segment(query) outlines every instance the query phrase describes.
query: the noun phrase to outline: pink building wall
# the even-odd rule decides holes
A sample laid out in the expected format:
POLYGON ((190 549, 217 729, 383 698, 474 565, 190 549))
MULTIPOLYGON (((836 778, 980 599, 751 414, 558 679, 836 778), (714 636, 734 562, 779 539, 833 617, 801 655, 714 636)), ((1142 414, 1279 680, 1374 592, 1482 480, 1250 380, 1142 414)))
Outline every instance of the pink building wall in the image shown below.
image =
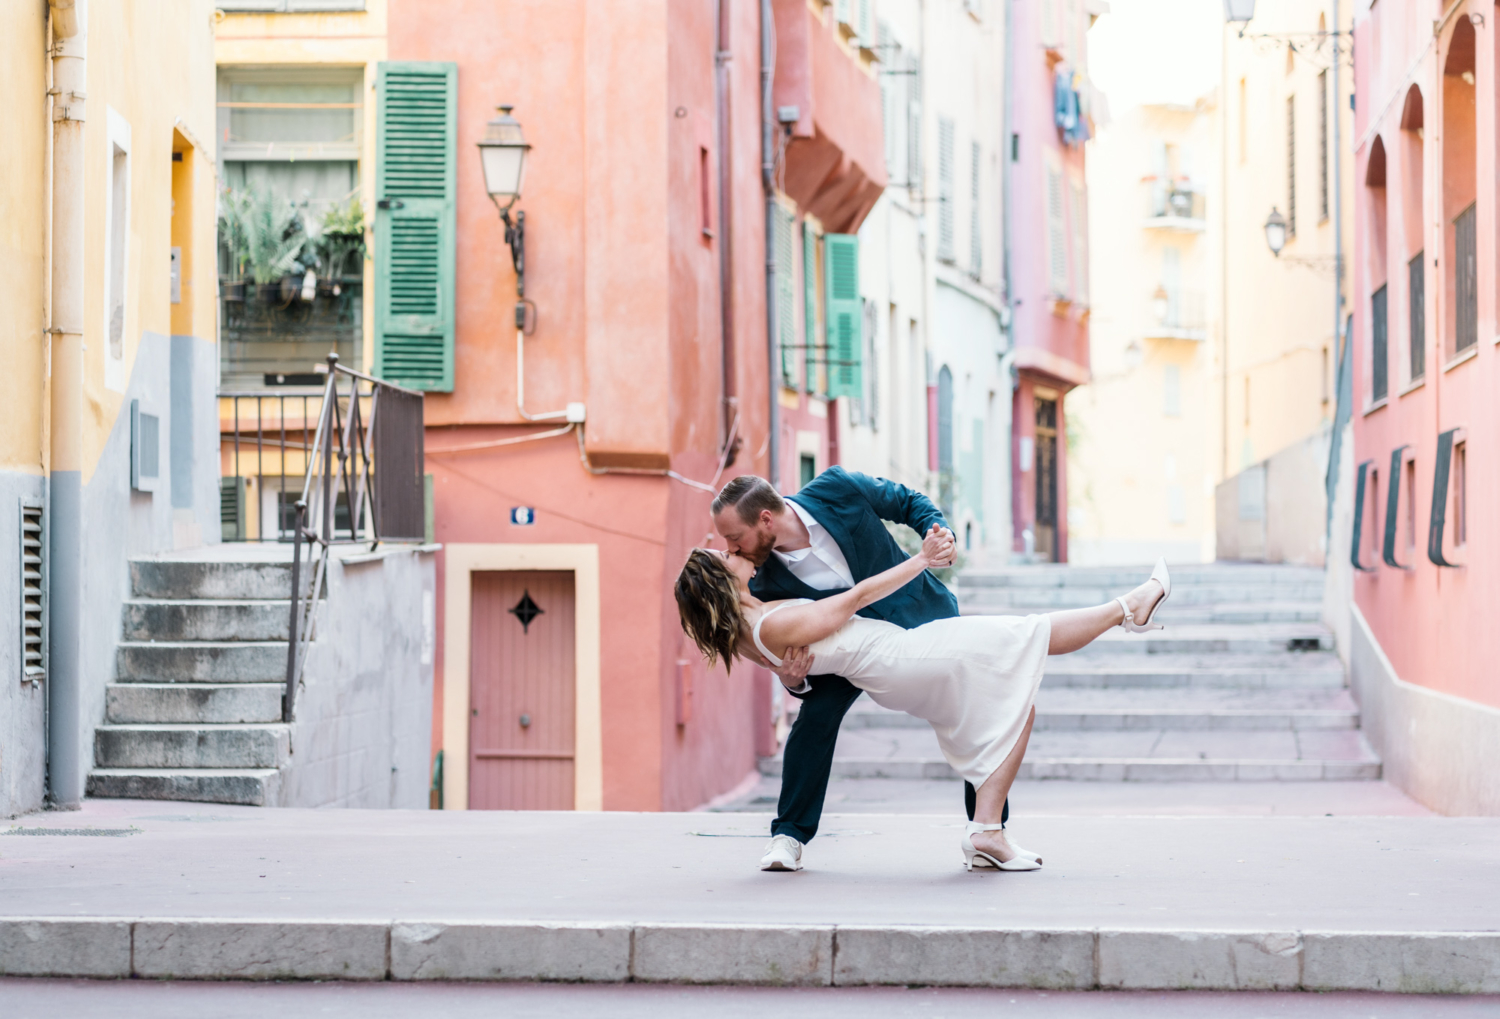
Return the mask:
MULTIPOLYGON (((1360 562, 1371 571, 1354 573, 1354 601, 1395 672, 1406 683, 1500 708, 1500 630, 1492 623, 1500 595, 1500 546, 1494 526, 1499 467, 1494 440, 1500 433, 1500 363, 1497 359, 1496 158, 1497 31, 1493 24, 1472 25, 1462 4, 1434 38, 1431 19, 1442 16, 1430 3, 1406 1, 1378 4, 1355 22, 1355 194, 1353 434, 1356 465, 1371 460, 1380 477, 1375 506, 1366 492, 1360 562), (1453 496, 1450 483, 1444 556, 1462 567, 1442 568, 1427 559, 1438 434, 1453 428, 1466 429, 1468 543, 1455 548, 1453 496), (1477 196, 1478 340, 1468 355, 1455 358, 1452 347, 1455 312, 1452 218, 1477 196), (1418 382, 1410 378, 1408 258, 1423 250, 1426 291, 1425 372, 1418 382), (1392 451, 1405 444, 1414 462, 1415 489, 1402 477, 1395 558, 1405 569, 1392 568, 1380 560, 1392 451), (1389 306, 1388 396, 1374 399, 1371 294, 1386 283, 1389 306), (1406 102, 1414 85, 1421 93, 1421 131, 1401 129, 1416 107, 1406 102), (1475 41, 1471 79, 1443 71, 1463 67, 1471 39, 1475 41), (1415 523, 1415 543, 1408 544, 1408 522, 1415 523), (1384 157, 1384 187, 1379 187, 1381 151, 1384 157)), ((1470 4, 1472 9, 1493 22, 1493 4, 1470 4)))
MULTIPOLYGON (((454 392, 427 397, 428 469, 435 478, 435 539, 444 543, 597 544, 600 559, 603 806, 623 810, 688 809, 736 786, 772 748, 769 672, 744 666, 709 673, 679 626, 670 585, 689 548, 706 540, 710 494, 663 476, 664 469, 707 484, 715 479, 723 435, 736 412, 742 445, 723 477, 768 471, 769 388, 765 312, 764 196, 760 176, 759 5, 728 2, 727 145, 721 145, 715 87, 715 4, 696 0, 643 0, 626 4, 563 0, 391 0, 390 60, 450 60, 458 63, 457 292, 454 392), (586 403, 586 451, 593 467, 656 473, 594 474, 585 469, 575 434, 460 454, 440 450, 537 432, 516 410, 515 284, 501 222, 484 189, 475 142, 499 103, 512 103, 531 146, 520 208, 526 211, 526 296, 537 304, 536 333, 526 339, 525 407, 533 413, 586 403), (720 245, 729 245, 729 365, 723 364, 720 245), (729 222, 719 223, 719 160, 729 161, 729 222), (510 506, 534 506, 537 523, 523 528, 508 523, 510 506), (708 153, 709 222, 704 223, 703 151, 708 153), (686 692, 691 716, 680 724, 679 702, 686 692)), ((878 89, 873 116, 858 101, 842 112, 829 102, 818 124, 880 152, 878 89)))

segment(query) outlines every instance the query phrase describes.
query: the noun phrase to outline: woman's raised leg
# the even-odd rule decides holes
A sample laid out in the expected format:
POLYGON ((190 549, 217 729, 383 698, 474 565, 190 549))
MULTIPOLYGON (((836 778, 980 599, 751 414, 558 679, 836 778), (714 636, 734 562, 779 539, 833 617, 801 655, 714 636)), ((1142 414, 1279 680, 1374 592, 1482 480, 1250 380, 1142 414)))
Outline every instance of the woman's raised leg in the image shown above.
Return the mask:
MULTIPOLYGON (((1116 600, 1089 608, 1056 611, 1048 614, 1051 625, 1048 655, 1056 655, 1069 653, 1084 647, 1112 627, 1119 625, 1123 620, 1125 614, 1116 600)), ((1136 619, 1145 619, 1151 608, 1163 593, 1161 583, 1150 579, 1124 597, 1136 619)))

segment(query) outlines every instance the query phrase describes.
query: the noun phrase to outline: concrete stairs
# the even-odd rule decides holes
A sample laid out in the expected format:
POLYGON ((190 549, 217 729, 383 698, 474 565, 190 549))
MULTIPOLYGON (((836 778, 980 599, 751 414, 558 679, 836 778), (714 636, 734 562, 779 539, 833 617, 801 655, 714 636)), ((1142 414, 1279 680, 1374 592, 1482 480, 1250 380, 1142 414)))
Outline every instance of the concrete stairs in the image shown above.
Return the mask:
POLYGON ((88 780, 89 796, 185 800, 253 805, 275 805, 291 751, 290 728, 281 721, 287 650, 291 583, 290 549, 258 549, 260 560, 188 559, 163 557, 130 561, 132 597, 124 604, 122 638, 117 650, 117 681, 107 687, 105 721, 95 731, 95 766, 88 780))
MULTIPOLYGON (((1037 720, 1020 778, 1095 781, 1153 781, 1376 780, 1382 765, 1361 734, 1358 709, 1349 693, 1331 633, 1318 621, 1323 582, 1320 570, 1277 565, 1213 564, 1173 568, 1174 591, 1160 618, 1167 629, 1140 636, 1113 630, 1080 652, 1051 659, 1037 701, 1037 720)), ((1149 569, 1032 566, 964 572, 958 584, 964 614, 1022 614, 1098 604, 1137 585, 1149 569)), ((846 719, 835 755, 834 775, 851 778, 954 778, 927 724, 859 699, 846 719)), ((763 774, 780 775, 780 756, 762 761, 763 774)))

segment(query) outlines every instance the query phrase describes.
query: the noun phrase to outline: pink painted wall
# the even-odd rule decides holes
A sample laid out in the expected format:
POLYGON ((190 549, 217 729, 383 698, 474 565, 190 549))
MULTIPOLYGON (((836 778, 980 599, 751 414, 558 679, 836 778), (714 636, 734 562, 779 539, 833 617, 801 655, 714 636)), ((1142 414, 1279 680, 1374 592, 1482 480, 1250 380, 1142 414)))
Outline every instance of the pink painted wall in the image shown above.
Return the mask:
MULTIPOLYGON (((1355 245, 1353 259, 1355 464, 1372 459, 1380 475, 1379 506, 1365 505, 1362 562, 1375 571, 1354 575, 1355 600, 1400 677, 1421 686, 1500 707, 1500 630, 1493 625, 1494 606, 1500 603, 1500 545, 1494 525, 1500 475, 1494 438, 1500 434, 1500 363, 1497 359, 1496 156, 1497 31, 1491 24, 1478 29, 1473 85, 1444 73, 1457 31, 1462 49, 1469 26, 1460 15, 1449 19, 1434 42, 1430 26, 1437 9, 1421 0, 1398 0, 1375 5, 1355 25, 1355 245), (1464 562, 1463 569, 1445 569, 1428 562, 1426 551, 1438 433, 1456 427, 1467 429, 1468 543, 1454 550, 1451 490, 1445 556, 1464 562), (1454 364, 1450 348, 1453 314, 1449 217, 1467 202, 1457 193, 1477 181, 1478 342, 1473 357, 1454 364), (1391 451, 1408 444, 1415 455, 1415 547, 1407 550, 1407 491, 1402 491, 1396 559, 1411 570, 1392 569, 1380 562, 1372 527, 1382 536, 1391 451), (1407 257, 1420 248, 1426 253, 1426 371, 1420 385, 1408 380, 1407 257), (1389 397, 1382 403, 1373 402, 1370 294, 1389 280, 1389 397), (1424 96, 1422 162, 1404 157, 1416 134, 1400 131, 1404 100, 1414 83, 1424 96), (1387 153, 1385 188, 1367 186, 1368 165, 1377 136, 1387 153), (1383 271, 1377 226, 1386 228, 1383 271)), ((1474 4, 1474 9, 1493 19, 1493 5, 1474 4)))
POLYGON ((573 435, 492 450, 444 455, 441 449, 532 432, 515 409, 514 282, 498 216, 485 193, 474 144, 497 103, 510 102, 532 145, 521 207, 527 212, 527 296, 537 303, 537 332, 526 340, 526 402, 531 412, 586 402, 588 451, 595 465, 672 470, 706 482, 715 476, 726 394, 721 390, 719 244, 731 244, 732 354, 744 448, 728 473, 765 470, 767 412, 762 197, 759 180, 758 15, 753 4, 730 4, 732 220, 703 235, 700 148, 708 148, 713 219, 718 219, 713 4, 691 0, 644 0, 626 5, 556 0, 391 0, 392 60, 450 60, 458 63, 458 264, 455 392, 428 398, 429 468, 436 480, 436 539, 440 542, 597 543, 601 549, 604 800, 607 809, 684 809, 731 788, 753 769, 756 750, 767 750, 768 677, 743 667, 709 676, 680 633, 669 587, 687 551, 708 533, 708 495, 662 476, 587 474, 573 435), (535 526, 510 526, 509 507, 535 506, 535 526), (691 717, 680 726, 678 703, 683 688, 691 690, 691 717))

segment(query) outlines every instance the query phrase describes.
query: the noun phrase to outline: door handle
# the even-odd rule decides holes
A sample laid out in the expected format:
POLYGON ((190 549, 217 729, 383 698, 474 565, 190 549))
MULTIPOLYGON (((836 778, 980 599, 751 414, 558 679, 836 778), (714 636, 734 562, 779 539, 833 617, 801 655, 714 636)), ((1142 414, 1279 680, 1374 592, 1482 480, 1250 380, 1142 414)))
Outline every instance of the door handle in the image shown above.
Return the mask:
POLYGON ((377 208, 387 210, 404 208, 404 202, 398 199, 385 198, 377 201, 377 208))

